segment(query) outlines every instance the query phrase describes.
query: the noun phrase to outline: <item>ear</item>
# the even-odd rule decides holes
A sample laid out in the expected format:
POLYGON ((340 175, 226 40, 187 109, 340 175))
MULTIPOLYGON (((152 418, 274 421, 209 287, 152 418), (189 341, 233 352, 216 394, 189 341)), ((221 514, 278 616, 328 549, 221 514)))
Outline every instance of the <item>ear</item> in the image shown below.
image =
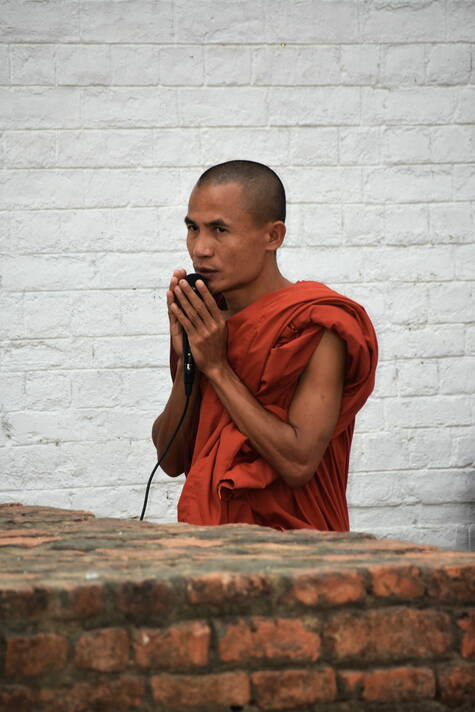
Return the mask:
POLYGON ((284 222, 280 221, 277 221, 270 223, 266 236, 266 250, 275 252, 283 243, 286 232, 286 227, 284 222))

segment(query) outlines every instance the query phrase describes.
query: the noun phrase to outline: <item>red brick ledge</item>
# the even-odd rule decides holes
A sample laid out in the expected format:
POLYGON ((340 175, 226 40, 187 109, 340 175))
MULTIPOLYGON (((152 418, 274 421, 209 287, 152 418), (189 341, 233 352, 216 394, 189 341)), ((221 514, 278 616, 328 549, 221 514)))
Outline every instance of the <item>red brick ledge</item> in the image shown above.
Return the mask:
POLYGON ((0 619, 2 624, 0 702, 1 712, 82 712, 163 711, 228 712, 272 710, 339 712, 475 710, 475 554, 378 539, 368 535, 295 531, 283 533, 255 526, 195 527, 183 524, 159 525, 116 519, 95 519, 90 513, 15 505, 0 505, 0 619))

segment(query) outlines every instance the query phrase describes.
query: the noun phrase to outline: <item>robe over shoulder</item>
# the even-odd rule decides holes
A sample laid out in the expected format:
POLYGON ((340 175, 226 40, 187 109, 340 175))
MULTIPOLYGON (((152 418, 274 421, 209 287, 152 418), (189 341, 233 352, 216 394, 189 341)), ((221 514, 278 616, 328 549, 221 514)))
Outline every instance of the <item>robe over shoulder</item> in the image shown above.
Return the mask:
MULTIPOLYGON (((178 521, 202 525, 211 525, 240 522, 267 526, 282 530, 304 528, 347 532, 349 523, 346 495, 350 450, 356 414, 366 401, 374 386, 377 357, 377 341, 371 321, 362 306, 318 282, 301 281, 263 296, 228 319, 228 359, 232 368, 261 405, 285 421, 298 381, 326 329, 334 330, 346 345, 346 366, 341 408, 335 431, 313 478, 301 487, 291 488, 252 446, 247 437, 238 430, 204 375, 200 374, 201 404, 195 415, 191 462, 187 464, 186 479, 178 504, 178 521)), ((171 352, 171 370, 174 377, 176 356, 171 352)))

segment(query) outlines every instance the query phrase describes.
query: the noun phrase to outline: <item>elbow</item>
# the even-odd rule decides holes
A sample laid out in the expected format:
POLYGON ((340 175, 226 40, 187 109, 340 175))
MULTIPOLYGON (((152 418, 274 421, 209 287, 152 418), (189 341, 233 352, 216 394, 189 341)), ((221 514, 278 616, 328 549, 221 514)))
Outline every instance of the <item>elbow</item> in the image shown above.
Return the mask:
MULTIPOLYGON (((169 452, 169 456, 164 458, 162 462, 160 463, 160 467, 163 471, 169 477, 178 477, 183 474, 184 470, 183 462, 179 462, 176 457, 171 457, 169 452)), ((157 461, 160 460, 163 451, 159 446, 158 438, 157 434, 153 430, 152 435, 152 441, 155 446, 155 450, 157 454, 157 461)))
MULTIPOLYGON (((177 477, 185 471, 182 463, 178 463, 176 460, 169 456, 160 463, 160 467, 164 473, 170 477, 177 477)), ((152 430, 152 441, 156 450, 157 461, 160 459, 161 455, 159 448, 158 427, 159 418, 154 423, 152 430)))
POLYGON ((295 489, 305 485, 313 478, 316 469, 311 469, 307 466, 298 465, 297 463, 293 463, 293 466, 280 473, 282 478, 290 488, 295 489))
POLYGON ((158 416, 152 425, 151 438, 156 449, 158 445, 158 433, 160 418, 160 416, 158 416))
POLYGON ((321 438, 317 448, 314 449, 312 453, 307 453, 303 456, 295 457, 284 470, 280 472, 281 476, 289 487, 294 488, 302 487, 312 480, 318 468, 329 443, 330 439, 321 438))
POLYGON ((161 468, 166 475, 173 478, 180 476, 180 475, 184 473, 175 468, 166 467, 165 465, 161 466, 161 468))
MULTIPOLYGON (((172 458, 168 459, 166 458, 160 463, 160 467, 164 473, 170 477, 174 478, 180 476, 184 471, 183 467, 172 458)), ((157 460, 161 457, 157 449, 157 460)))

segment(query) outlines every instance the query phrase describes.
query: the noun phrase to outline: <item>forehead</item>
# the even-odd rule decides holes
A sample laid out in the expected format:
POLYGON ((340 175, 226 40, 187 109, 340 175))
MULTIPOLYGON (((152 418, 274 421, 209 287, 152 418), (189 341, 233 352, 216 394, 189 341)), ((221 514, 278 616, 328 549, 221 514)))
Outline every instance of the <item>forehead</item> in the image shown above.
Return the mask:
POLYGON ((242 184, 235 182, 221 184, 207 184, 200 186, 195 186, 190 196, 188 207, 188 216, 190 219, 207 221, 219 218, 229 221, 251 220, 251 215, 246 210, 246 202, 243 195, 244 191, 242 184))

